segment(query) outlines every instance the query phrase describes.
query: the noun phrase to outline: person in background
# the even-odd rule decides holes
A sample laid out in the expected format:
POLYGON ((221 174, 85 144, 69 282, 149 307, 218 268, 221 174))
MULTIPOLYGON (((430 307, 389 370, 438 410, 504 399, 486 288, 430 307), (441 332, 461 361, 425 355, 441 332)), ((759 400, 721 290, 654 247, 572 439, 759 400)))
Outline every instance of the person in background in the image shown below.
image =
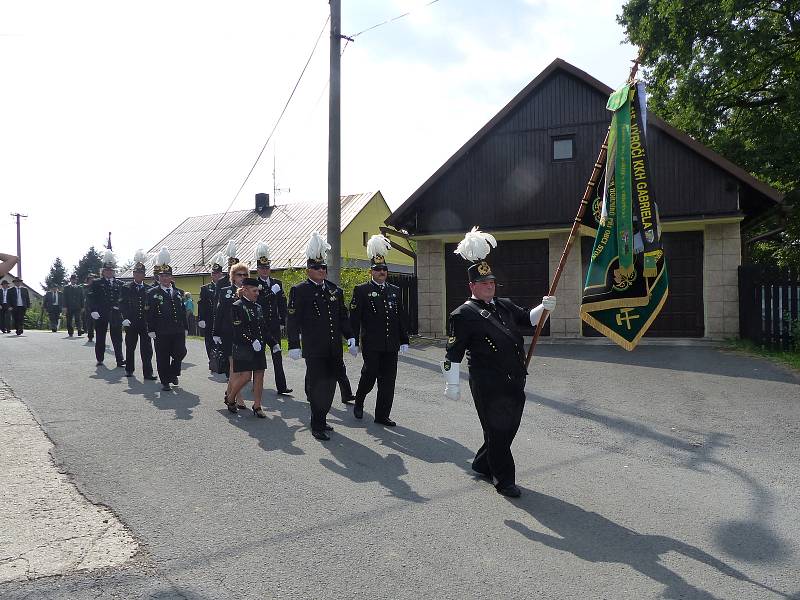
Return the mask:
POLYGON ((66 324, 69 337, 73 337, 76 327, 79 338, 83 333, 83 320, 82 315, 84 307, 84 298, 82 289, 77 283, 77 274, 72 274, 69 279, 69 283, 65 287, 63 293, 66 312, 66 324))
POLYGON ((23 282, 21 278, 15 277, 12 282, 14 287, 10 290, 9 301, 12 309, 13 321, 16 334, 19 337, 24 331, 25 314, 30 306, 30 298, 28 289, 22 285, 23 282))
POLYGON ((84 308, 83 315, 83 322, 86 330, 88 341, 93 342, 94 338, 95 328, 94 319, 92 319, 90 313, 91 312, 90 305, 91 289, 94 281, 100 277, 96 274, 90 273, 86 276, 84 284, 81 287, 83 295, 83 304, 84 308))
POLYGON ((0 284, 0 332, 5 333, 10 333, 10 324, 11 306, 8 298, 10 290, 9 282, 7 280, 3 280, 0 284))
POLYGON ((196 322, 194 311, 194 301, 190 292, 186 292, 184 296, 184 304, 186 309, 187 315, 187 325, 188 335, 197 335, 196 322))
POLYGON ((198 320, 197 325, 202 331, 205 341, 206 352, 209 360, 212 358, 212 351, 214 346, 213 339, 213 325, 215 308, 214 299, 217 284, 223 277, 223 268, 224 256, 219 252, 211 261, 210 268, 212 281, 200 288, 200 295, 198 303, 198 320))

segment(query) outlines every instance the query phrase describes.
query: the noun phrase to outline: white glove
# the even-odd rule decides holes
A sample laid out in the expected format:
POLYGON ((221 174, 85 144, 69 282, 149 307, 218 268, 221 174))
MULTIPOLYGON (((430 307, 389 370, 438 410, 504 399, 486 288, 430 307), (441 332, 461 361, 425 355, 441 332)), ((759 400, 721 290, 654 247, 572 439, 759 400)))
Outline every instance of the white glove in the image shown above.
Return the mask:
POLYGON ((205 329, 206 327, 206 323, 204 320, 200 320, 197 324, 199 328, 201 328, 205 329))
POLYGON ((289 358, 293 360, 297 360, 301 358, 301 351, 298 347, 294 349, 290 349, 288 355, 289 353, 289 358))
POLYGON ((277 294, 281 291, 281 287, 277 284, 273 284, 271 287, 271 291, 275 294, 277 294))
POLYGON ((222 343, 221 337, 217 336, 212 336, 212 339, 215 344, 219 345, 223 344, 222 343))
POLYGON ((148 335, 151 339, 155 339, 156 337, 156 333, 154 332, 149 332, 148 335))
POLYGON ((100 314, 98 312, 94 311, 90 313, 90 316, 93 318, 91 319, 97 320, 100 318, 100 314))
POLYGON ((121 324, 122 326, 127 327, 131 325, 131 321, 128 319, 124 319, 121 324))
POLYGON ((257 352, 260 352, 262 348, 261 344, 259 340, 254 340, 252 344, 253 349, 257 352))
POLYGON ((407 344, 401 344, 399 348, 399 352, 402 354, 403 354, 407 353, 409 349, 409 345, 407 344))
POLYGON ((532 309, 530 313, 530 321, 533 326, 537 326, 541 317, 542 313, 546 310, 550 312, 556 307, 556 296, 544 296, 542 299, 542 304, 532 309))
POLYGON ((348 350, 351 355, 355 357, 358 355, 358 347, 356 346, 355 339, 350 337, 347 341, 348 346, 349 350, 348 350))
POLYGON ((446 360, 442 363, 441 367, 445 380, 445 388, 444 392, 446 397, 456 401, 460 400, 460 384, 459 380, 460 368, 460 363, 453 363, 446 360))
POLYGON ((281 351, 281 345, 279 344, 275 344, 272 348, 272 352, 273 354, 282 352, 281 351))
POLYGON ((555 308, 557 303, 555 296, 543 296, 542 301, 542 305, 545 310, 552 312, 555 308))

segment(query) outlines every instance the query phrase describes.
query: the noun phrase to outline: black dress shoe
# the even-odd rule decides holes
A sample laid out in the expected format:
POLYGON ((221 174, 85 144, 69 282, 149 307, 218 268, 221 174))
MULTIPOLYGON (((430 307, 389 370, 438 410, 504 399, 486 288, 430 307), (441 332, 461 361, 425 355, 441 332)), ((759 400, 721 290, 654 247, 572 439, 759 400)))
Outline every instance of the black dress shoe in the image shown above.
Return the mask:
POLYGON ((476 469, 473 465, 472 469, 475 473, 491 481, 492 477, 491 473, 487 470, 487 471, 476 469))
POLYGON ((162 386, 162 390, 165 391, 171 391, 171 388, 169 383, 163 383, 162 386))
POLYGON ((356 402, 354 406, 353 411, 354 417, 358 419, 362 419, 364 411, 363 410, 363 404, 356 402))
POLYGON ((496 488, 498 493, 507 497, 517 498, 521 496, 521 490, 514 484, 510 484, 505 486, 496 488))
POLYGON ((118 368, 123 368, 125 367, 125 363, 123 362, 121 363, 117 363, 116 366, 118 368))
POLYGON ((333 431, 334 429, 333 427, 327 424, 323 427, 324 431, 333 431))
POLYGON ((143 379, 148 380, 154 381, 158 379, 156 376, 151 375, 147 375, 143 377, 145 378, 143 379))
POLYGON ((357 397, 350 395, 352 396, 347 397, 343 396, 342 398, 342 402, 345 404, 347 404, 355 402, 356 398, 357 397))
POLYGON ((390 427, 392 427, 396 426, 396 422, 388 418, 383 418, 385 419, 375 419, 375 423, 390 427))
POLYGON ((133 377, 133 372, 126 371, 125 376, 128 377, 133 377))
POLYGON ((103 361, 98 361, 96 364, 96 366, 103 366, 103 361))
POLYGON ((290 395, 293 391, 293 389, 291 388, 286 388, 288 389, 279 390, 278 389, 277 394, 282 395, 290 395))
POLYGON ((175 385, 179 385, 179 381, 177 376, 175 376, 171 379, 171 383, 175 385))
POLYGON ((324 432, 326 431, 318 431, 312 430, 312 435, 315 439, 325 441, 331 440, 327 433, 324 432))

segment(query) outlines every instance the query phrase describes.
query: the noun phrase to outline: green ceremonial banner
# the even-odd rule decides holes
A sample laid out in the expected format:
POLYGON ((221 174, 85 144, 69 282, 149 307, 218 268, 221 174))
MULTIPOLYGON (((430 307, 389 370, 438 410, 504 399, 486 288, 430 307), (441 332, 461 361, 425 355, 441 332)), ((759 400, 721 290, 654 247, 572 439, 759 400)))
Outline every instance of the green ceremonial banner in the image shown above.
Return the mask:
POLYGON ((646 99, 642 83, 635 86, 625 86, 610 96, 607 108, 614 112, 610 129, 603 198, 596 198, 582 223, 582 232, 594 235, 595 240, 586 279, 580 313, 582 320, 627 350, 633 350, 659 313, 668 295, 668 282, 666 264, 661 244, 661 235, 657 207, 654 200, 646 144, 646 99))

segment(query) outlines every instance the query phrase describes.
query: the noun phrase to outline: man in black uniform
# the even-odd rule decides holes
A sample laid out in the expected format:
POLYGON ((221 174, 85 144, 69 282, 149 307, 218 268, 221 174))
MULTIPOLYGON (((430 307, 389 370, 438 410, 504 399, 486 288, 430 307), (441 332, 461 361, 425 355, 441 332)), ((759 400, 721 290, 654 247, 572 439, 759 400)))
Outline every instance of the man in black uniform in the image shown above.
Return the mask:
POLYGON ((125 368, 127 377, 132 377, 135 369, 135 358, 137 345, 139 346, 143 375, 145 380, 157 380, 153 374, 152 359, 153 351, 151 339, 148 334, 146 314, 147 298, 147 292, 151 287, 144 282, 146 271, 145 263, 146 255, 142 250, 137 250, 134 258, 133 281, 124 286, 121 306, 123 319, 122 324, 125 329, 125 368))
POLYGON ((122 317, 121 312, 122 290, 123 284, 115 278, 116 258, 111 250, 106 250, 103 257, 102 277, 92 283, 89 299, 90 305, 90 316, 94 321, 96 333, 95 352, 98 367, 103 364, 106 344, 106 332, 110 330, 110 335, 115 354, 117 367, 124 367, 124 359, 122 345, 122 317))
POLYGON ((397 286, 387 283, 388 271, 385 256, 391 246, 389 240, 381 235, 373 235, 367 243, 367 252, 371 260, 371 280, 354 288, 350 309, 350 321, 356 343, 361 350, 364 362, 356 394, 354 416, 360 420, 363 416, 363 408, 366 395, 372 390, 377 380, 378 387, 375 411, 375 422, 389 427, 397 424, 389 418, 393 400, 397 368, 398 352, 407 353, 409 340, 403 311, 400 306, 400 291, 397 286))
POLYGON ((10 291, 8 280, 3 280, 0 283, 0 332, 5 333, 10 333, 10 322, 11 306, 8 298, 10 291))
POLYGON ((520 424, 525 403, 526 359, 523 337, 519 330, 520 326, 536 326, 543 311, 553 311, 557 300, 552 296, 543 297, 542 304, 532 309, 523 309, 506 298, 495 298, 495 277, 485 257, 496 243, 493 237, 474 228, 457 247, 456 252, 472 263, 468 269, 471 298, 450 313, 446 357, 442 367, 446 382, 445 395, 454 400, 460 399, 459 382, 460 364, 466 352, 469 366, 469 385, 484 434, 484 443, 478 451, 472 465, 473 470, 494 481, 498 493, 511 497, 519 497, 521 492, 515 483, 515 469, 511 446, 520 424))
POLYGON ((293 390, 288 388, 282 362, 282 354, 280 345, 281 335, 281 327, 286 325, 287 303, 281 281, 271 277, 271 267, 269 249, 265 242, 259 242, 256 246, 255 258, 260 288, 257 303, 261 306, 269 334, 277 343, 270 349, 274 369, 277 394, 290 394, 293 390))
MULTIPOLYGON (((212 336, 213 341, 213 331, 218 328, 216 321, 221 317, 217 311, 221 299, 220 294, 222 290, 231 286, 230 273, 230 268, 239 263, 239 259, 236 257, 237 249, 237 243, 233 240, 229 240, 224 255, 227 259, 227 269, 222 276, 216 283, 214 293, 212 299, 212 304, 214 308, 213 315, 214 320, 211 324, 212 336)), ((230 359, 229 348, 224 349, 225 356, 224 357, 225 371, 224 373, 229 380, 230 359)))
POLYGON ((45 311, 47 312, 50 323, 51 331, 55 333, 58 329, 60 319, 63 308, 63 293, 58 291, 58 285, 52 285, 45 295, 43 302, 45 311))
POLYGON ((210 267, 212 282, 202 286, 200 289, 200 295, 198 303, 198 327, 203 330, 206 351, 209 359, 211 359, 213 347, 214 347, 212 329, 214 318, 214 313, 216 306, 213 301, 219 280, 223 278, 223 266, 224 258, 220 252, 212 260, 210 267))
POLYGON ((158 275, 160 285, 147 291, 146 315, 148 334, 154 341, 158 375, 164 391, 171 391, 170 384, 178 385, 181 372, 181 363, 186 354, 186 331, 188 327, 186 311, 183 298, 183 291, 174 287, 169 252, 166 247, 162 247, 156 259, 154 270, 158 275))
POLYGON ((330 440, 327 431, 333 430, 325 421, 331 406, 338 377, 343 369, 342 338, 346 339, 351 352, 355 352, 355 339, 352 337, 343 290, 334 283, 326 280, 327 268, 324 256, 331 246, 315 231, 306 247, 308 280, 297 284, 291 288, 287 314, 287 332, 290 358, 297 360, 301 355, 301 335, 302 339, 302 354, 306 362, 306 379, 311 409, 311 430, 314 437, 320 440, 330 440))
POLYGON ((69 277, 69 282, 65 287, 63 292, 66 311, 66 324, 69 337, 73 337, 75 328, 77 328, 77 333, 80 337, 83 333, 83 320, 84 298, 83 291, 77 283, 77 276, 73 274, 69 277))
POLYGON ((25 314, 30 307, 30 297, 28 289, 22 285, 22 279, 18 277, 14 277, 12 281, 13 285, 8 294, 9 302, 12 312, 15 331, 17 336, 21 335, 24 331, 25 314))
POLYGON ((91 316, 90 300, 92 285, 95 280, 100 277, 94 273, 88 273, 85 279, 85 283, 80 287, 83 295, 83 304, 84 308, 83 313, 83 322, 86 329, 87 337, 89 342, 93 342, 95 330, 94 320, 91 316))

